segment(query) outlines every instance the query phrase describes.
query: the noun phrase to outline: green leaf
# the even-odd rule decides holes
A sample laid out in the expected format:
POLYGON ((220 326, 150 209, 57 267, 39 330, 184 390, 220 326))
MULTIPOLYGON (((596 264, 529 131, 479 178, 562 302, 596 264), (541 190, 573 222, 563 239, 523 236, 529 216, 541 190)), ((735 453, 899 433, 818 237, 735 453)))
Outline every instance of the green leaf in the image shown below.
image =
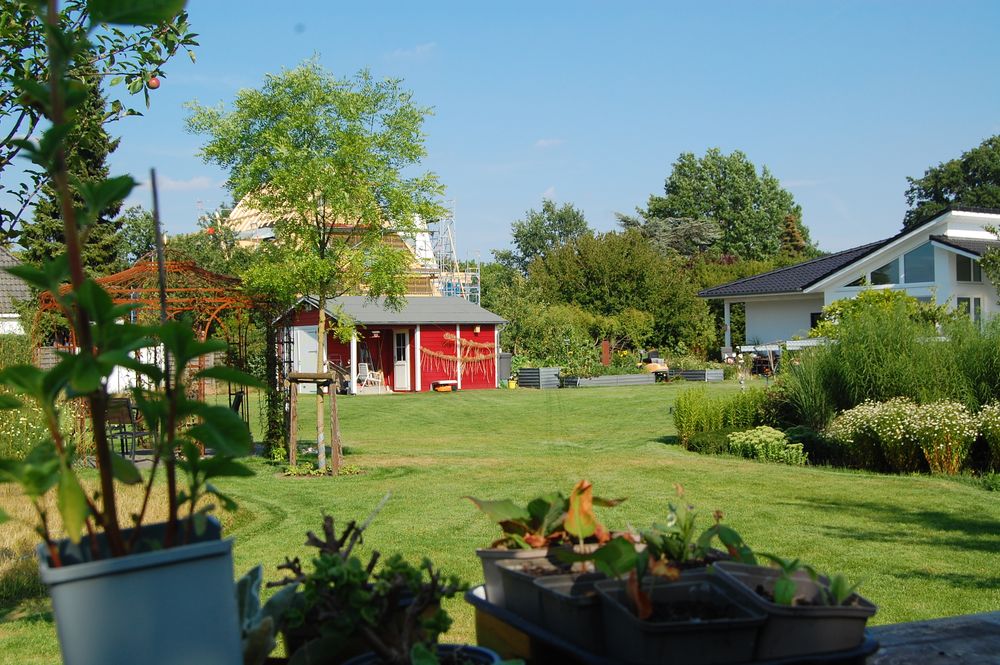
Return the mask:
POLYGON ((84 491, 76 475, 64 466, 59 472, 58 497, 57 503, 64 527, 70 540, 74 543, 79 543, 83 526, 89 511, 84 491))
POLYGON ((258 379, 242 371, 226 366, 214 366, 198 372, 195 376, 220 380, 239 385, 260 388, 266 388, 265 384, 258 379))
POLYGON ((237 503, 229 497, 221 492, 211 483, 206 483, 206 491, 215 496, 221 501, 223 509, 229 512, 235 511, 238 507, 237 503))
POLYGON ((0 394, 0 410, 11 410, 20 408, 23 404, 13 396, 6 394, 0 394))
POLYGON ((77 394, 82 395, 90 393, 99 389, 104 376, 94 356, 87 353, 80 353, 73 356, 72 369, 70 376, 70 387, 77 394))
POLYGON ((531 520, 531 515, 528 510, 523 507, 517 505, 509 499, 499 500, 484 500, 469 496, 464 496, 471 501, 493 521, 497 523, 509 522, 526 521, 531 520))
POLYGON ((190 517, 193 523, 195 535, 201 536, 205 531, 207 524, 207 516, 201 512, 197 512, 190 517))
POLYGON ((439 661, 435 653, 430 650, 424 643, 418 642, 412 646, 410 653, 410 661, 411 665, 439 665, 439 661))
POLYGON ((7 386, 23 394, 31 396, 37 399, 44 399, 43 388, 43 371, 32 365, 14 365, 0 371, 0 384, 7 386))
POLYGON ((166 22, 172 19, 183 10, 187 0, 88 0, 87 5, 91 18, 91 27, 102 23, 124 25, 141 25, 150 26, 166 22))
POLYGON ((206 479, 217 477, 252 477, 256 475, 254 471, 248 467, 230 458, 220 456, 204 459, 200 464, 200 468, 206 479))
POLYGON ((92 216, 96 218, 100 212, 106 209, 113 204, 124 200, 138 183, 130 176, 126 175, 93 182, 82 182, 78 184, 78 190, 92 216))
POLYGON ((117 454, 111 453, 111 459, 112 473, 114 478, 120 482, 129 485, 138 484, 142 482, 142 477, 136 465, 130 461, 117 454))
POLYGON ((188 429, 187 435, 215 450, 215 454, 236 457, 248 454, 252 442, 250 433, 246 425, 240 416, 227 407, 221 406, 199 405, 196 412, 204 421, 188 429))
POLYGON ((774 592, 774 600, 776 604, 789 606, 793 604, 796 588, 796 584, 790 577, 782 576, 775 581, 774 592))

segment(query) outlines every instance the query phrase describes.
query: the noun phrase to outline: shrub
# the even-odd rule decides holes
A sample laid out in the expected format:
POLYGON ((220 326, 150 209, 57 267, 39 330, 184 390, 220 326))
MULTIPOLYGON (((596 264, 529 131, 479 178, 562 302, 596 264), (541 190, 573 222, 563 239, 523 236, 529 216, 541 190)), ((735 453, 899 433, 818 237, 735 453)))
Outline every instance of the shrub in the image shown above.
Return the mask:
POLYGON ((918 411, 915 424, 915 433, 919 438, 924 455, 932 472, 953 475, 958 474, 966 460, 977 432, 976 420, 963 404, 949 400, 943 400, 922 406, 918 411))
POLYGON ((847 466, 848 452, 843 444, 826 436, 822 433, 804 426, 796 426, 785 431, 786 436, 792 444, 801 444, 804 452, 811 464, 822 464, 834 466, 847 466))
POLYGON ((724 402, 722 406, 722 412, 723 426, 728 429, 743 430, 765 424, 765 415, 768 397, 764 390, 756 389, 750 389, 739 393, 724 402))
POLYGON ((873 410, 872 419, 869 426, 887 464, 891 470, 901 472, 925 471, 927 467, 921 447, 918 429, 920 408, 907 398, 896 398, 880 404, 873 410))
POLYGON ((991 452, 991 456, 993 468, 1000 469, 1000 405, 996 402, 992 402, 982 408, 978 415, 978 428, 983 438, 988 445, 991 452))
POLYGON ((826 436, 835 441, 845 449, 845 465, 856 468, 876 470, 886 468, 886 463, 879 442, 872 427, 879 404, 875 402, 867 401, 839 414, 831 423, 825 431, 826 436))
POLYGON ((674 406, 674 421, 679 441, 686 449, 692 436, 697 433, 722 429, 722 412, 717 400, 713 400, 708 397, 707 392, 704 388, 696 388, 683 391, 678 396, 674 406))
POLYGON ((688 450, 702 454, 717 455, 729 453, 729 441, 728 436, 734 430, 723 429, 719 430, 700 432, 696 433, 690 437, 687 446, 688 450))
POLYGON ((761 426, 753 429, 741 432, 734 432, 729 435, 729 450, 732 454, 749 459, 755 459, 767 462, 774 462, 801 465, 806 463, 806 457, 802 444, 789 444, 784 433, 769 426, 761 426))

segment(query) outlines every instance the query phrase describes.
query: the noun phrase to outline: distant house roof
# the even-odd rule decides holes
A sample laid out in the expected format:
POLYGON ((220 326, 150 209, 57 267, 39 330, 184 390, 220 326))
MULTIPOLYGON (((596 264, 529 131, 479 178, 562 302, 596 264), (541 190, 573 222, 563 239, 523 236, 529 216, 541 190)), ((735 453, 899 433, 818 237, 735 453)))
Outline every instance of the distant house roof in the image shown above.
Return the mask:
MULTIPOLYGON (((362 325, 469 324, 499 324, 506 323, 505 319, 463 298, 455 297, 422 296, 407 298, 402 308, 398 312, 385 306, 384 299, 371 300, 362 296, 345 296, 328 300, 326 311, 335 318, 341 311, 362 325)), ((315 306, 317 301, 312 295, 300 299, 315 306)))
POLYGON ((880 248, 893 239, 887 239, 873 243, 831 254, 794 265, 753 276, 701 291, 698 295, 705 298, 720 298, 737 296, 800 292, 822 279, 880 248))
POLYGON ((29 286, 19 278, 8 273, 3 269, 20 265, 19 261, 6 249, 0 247, 0 314, 15 314, 16 312, 13 306, 13 300, 26 300, 32 297, 29 286))
MULTIPOLYGON (((939 217, 949 212, 1000 214, 1000 209, 963 206, 954 205, 925 219, 916 225, 903 230, 889 238, 814 259, 794 265, 738 280, 701 291, 698 295, 704 298, 716 298, 801 292, 820 281, 892 243, 904 237, 915 233, 937 221, 939 217)), ((930 240, 980 256, 989 247, 1000 248, 1000 242, 933 235, 930 240)))

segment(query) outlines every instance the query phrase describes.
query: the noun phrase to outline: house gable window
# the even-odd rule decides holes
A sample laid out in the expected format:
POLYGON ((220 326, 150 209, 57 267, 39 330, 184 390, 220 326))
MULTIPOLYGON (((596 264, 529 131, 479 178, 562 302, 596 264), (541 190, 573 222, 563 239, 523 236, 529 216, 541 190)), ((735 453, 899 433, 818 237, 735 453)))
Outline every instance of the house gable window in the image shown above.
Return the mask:
POLYGON ((934 250, 930 243, 926 243, 907 253, 903 257, 903 272, 904 282, 908 284, 933 282, 935 277, 934 256, 934 250))
POLYGON ((877 285, 898 284, 900 275, 899 272, 899 258, 894 260, 872 271, 871 276, 871 285, 877 285))
POLYGON ((980 263, 966 256, 956 255, 956 280, 959 282, 967 282, 982 283, 982 273, 980 263))

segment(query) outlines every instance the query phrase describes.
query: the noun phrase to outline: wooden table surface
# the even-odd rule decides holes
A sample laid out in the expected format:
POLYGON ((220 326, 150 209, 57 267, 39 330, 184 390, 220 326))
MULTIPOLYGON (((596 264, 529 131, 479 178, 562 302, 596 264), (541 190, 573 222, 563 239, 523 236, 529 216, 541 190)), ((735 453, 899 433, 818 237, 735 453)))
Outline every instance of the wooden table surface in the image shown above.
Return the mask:
POLYGON ((880 650, 868 659, 868 665, 1000 665, 1000 611, 988 613, 967 615, 941 619, 879 626, 868 629, 872 636, 880 642, 880 650))

